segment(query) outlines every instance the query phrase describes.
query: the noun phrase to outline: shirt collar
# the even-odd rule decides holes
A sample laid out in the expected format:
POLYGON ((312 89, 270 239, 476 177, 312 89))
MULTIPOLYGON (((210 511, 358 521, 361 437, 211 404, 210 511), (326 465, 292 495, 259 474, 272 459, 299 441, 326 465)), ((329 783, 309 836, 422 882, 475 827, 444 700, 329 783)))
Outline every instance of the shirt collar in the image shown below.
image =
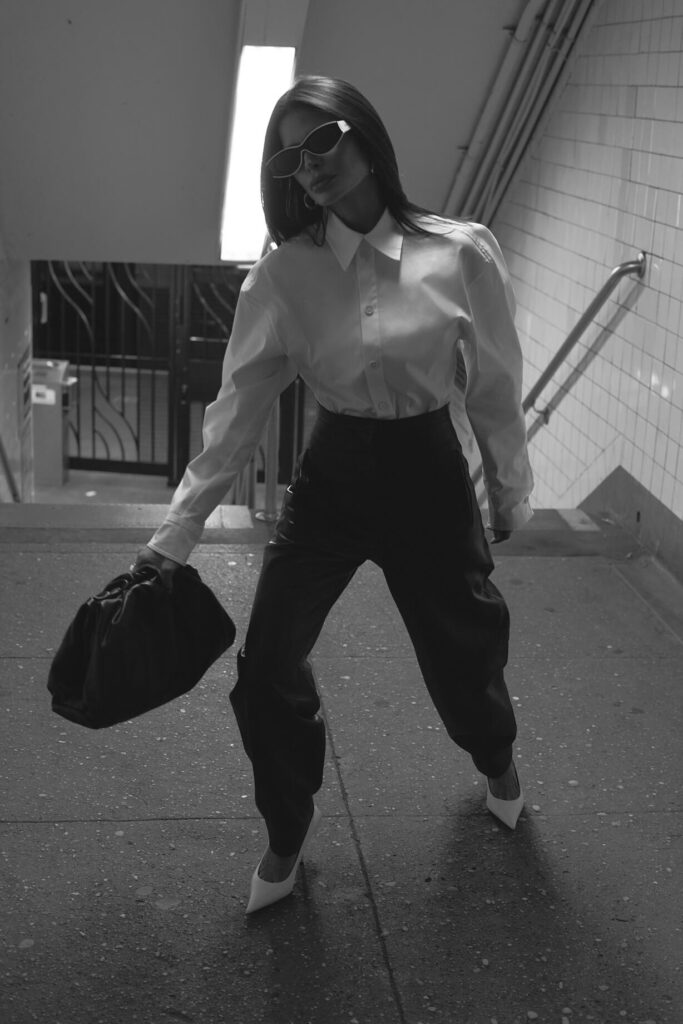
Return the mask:
POLYGON ((331 211, 328 216, 326 231, 326 239, 343 270, 348 268, 362 241, 364 239, 375 249, 395 261, 400 261, 404 235, 386 208, 379 221, 369 233, 364 235, 352 230, 331 211))

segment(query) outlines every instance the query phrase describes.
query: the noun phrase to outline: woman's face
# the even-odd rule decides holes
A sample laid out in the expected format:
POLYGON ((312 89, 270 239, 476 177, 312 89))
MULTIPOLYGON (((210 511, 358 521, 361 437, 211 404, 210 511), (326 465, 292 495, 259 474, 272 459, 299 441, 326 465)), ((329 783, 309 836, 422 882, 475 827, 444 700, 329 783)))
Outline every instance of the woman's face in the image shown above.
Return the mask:
MULTIPOLYGON (((370 164, 360 148, 352 130, 345 134, 332 152, 319 156, 304 151, 300 169, 293 177, 318 206, 333 207, 365 180, 370 172, 370 164)), ((330 115, 309 107, 297 106, 289 110, 282 118, 278 125, 283 148, 301 143, 313 129, 332 120, 330 115)))

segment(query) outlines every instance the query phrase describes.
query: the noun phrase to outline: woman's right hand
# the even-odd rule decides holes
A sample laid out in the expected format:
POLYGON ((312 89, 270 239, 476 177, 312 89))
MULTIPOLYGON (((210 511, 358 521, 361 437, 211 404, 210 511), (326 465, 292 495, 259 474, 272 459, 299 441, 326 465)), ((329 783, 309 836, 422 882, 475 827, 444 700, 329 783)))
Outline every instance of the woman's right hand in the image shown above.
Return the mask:
POLYGON ((146 565, 151 565, 158 569, 163 584, 170 590, 173 584, 173 575, 182 564, 172 560, 160 554, 149 547, 145 546, 138 551, 136 560, 131 567, 131 571, 137 570, 146 565))

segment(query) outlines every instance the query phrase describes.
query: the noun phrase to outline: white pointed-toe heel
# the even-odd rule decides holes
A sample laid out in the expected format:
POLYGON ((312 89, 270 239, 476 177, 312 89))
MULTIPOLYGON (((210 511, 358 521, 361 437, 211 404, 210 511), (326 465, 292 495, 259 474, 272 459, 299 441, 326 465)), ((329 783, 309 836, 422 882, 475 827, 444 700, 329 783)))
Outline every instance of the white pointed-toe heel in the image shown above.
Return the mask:
MULTIPOLYGON (((524 796, 521 785, 519 795, 517 798, 510 800, 502 799, 495 797, 492 793, 487 779, 487 790, 486 805, 489 811, 510 829, 514 830, 523 807, 524 803, 524 796)), ((519 783, 516 767, 513 762, 518 783, 519 783)))
POLYGON ((293 890, 296 874, 307 847, 319 825, 322 815, 318 807, 314 805, 313 815, 295 862, 289 875, 282 882, 270 882, 261 878, 259 874, 260 861, 253 874, 251 881, 250 894, 245 914, 250 914, 277 902, 289 895, 293 890))

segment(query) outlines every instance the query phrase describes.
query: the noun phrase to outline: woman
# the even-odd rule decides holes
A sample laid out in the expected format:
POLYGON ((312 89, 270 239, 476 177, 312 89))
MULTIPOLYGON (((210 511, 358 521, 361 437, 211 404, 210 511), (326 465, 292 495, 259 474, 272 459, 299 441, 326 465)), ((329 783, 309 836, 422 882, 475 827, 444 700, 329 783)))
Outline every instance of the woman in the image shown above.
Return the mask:
POLYGON ((506 539, 531 516, 528 500, 532 485, 520 399, 521 353, 513 322, 513 297, 502 255, 491 233, 480 225, 442 220, 409 202, 401 188, 393 146, 375 110, 355 88, 340 80, 305 76, 276 103, 265 138, 261 185, 266 222, 277 248, 253 266, 241 289, 218 396, 205 415, 203 452, 188 465, 165 520, 137 561, 157 564, 166 580, 197 544, 206 519, 254 451, 277 396, 300 374, 319 401, 319 416, 265 553, 245 644, 238 656, 238 681, 230 697, 254 774, 256 803, 267 825, 269 847, 253 875, 248 913, 290 894, 299 862, 321 816, 312 799, 322 783, 325 737, 315 682, 308 658, 330 609, 363 561, 373 559, 382 569, 409 632, 428 690, 450 735, 488 779, 487 807, 512 828, 524 801, 511 753, 517 727, 504 680, 509 620, 506 603, 488 578, 493 566, 465 460, 449 412, 460 346, 467 366, 466 410, 483 458, 494 544, 506 539))

